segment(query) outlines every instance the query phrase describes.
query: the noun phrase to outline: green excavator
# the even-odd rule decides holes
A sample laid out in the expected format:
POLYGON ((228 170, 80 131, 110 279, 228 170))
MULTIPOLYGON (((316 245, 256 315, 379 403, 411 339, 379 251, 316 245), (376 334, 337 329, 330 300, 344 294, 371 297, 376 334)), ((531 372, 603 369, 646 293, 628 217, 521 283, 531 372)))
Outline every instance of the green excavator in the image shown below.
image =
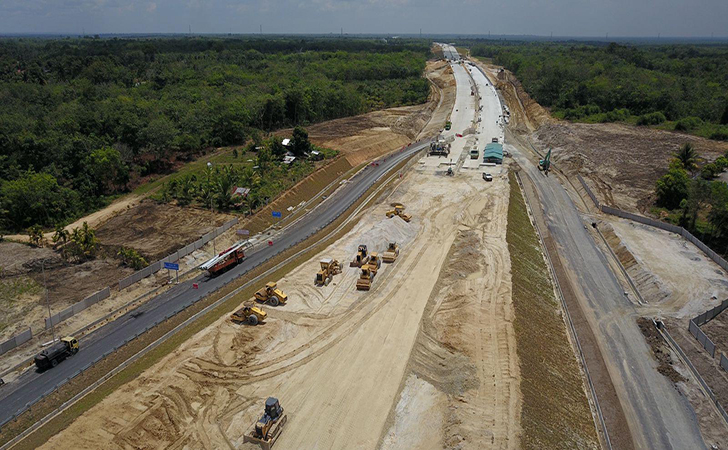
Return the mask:
POLYGON ((547 176, 550 169, 551 160, 551 149, 549 149, 544 159, 539 160, 539 170, 542 170, 546 176, 547 176))

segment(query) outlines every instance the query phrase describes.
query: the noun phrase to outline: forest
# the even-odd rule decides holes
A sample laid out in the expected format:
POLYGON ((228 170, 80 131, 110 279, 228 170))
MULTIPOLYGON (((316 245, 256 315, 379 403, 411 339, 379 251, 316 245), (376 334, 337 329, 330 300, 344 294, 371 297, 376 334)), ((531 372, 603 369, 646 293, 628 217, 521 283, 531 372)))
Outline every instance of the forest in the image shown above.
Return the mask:
POLYGON ((614 43, 554 43, 509 41, 484 43, 475 41, 470 43, 472 55, 488 58, 513 72, 530 95, 543 106, 549 107, 556 117, 575 121, 594 122, 628 122, 638 125, 685 132, 716 140, 728 140, 728 46, 706 45, 689 45, 633 46, 614 43))
POLYGON ((285 127, 309 124, 393 106, 423 103, 429 94, 429 84, 422 74, 431 49, 425 41, 305 38, 235 38, 191 37, 183 38, 107 39, 0 39, 0 231, 19 231, 36 224, 46 228, 69 222, 108 203, 148 177, 172 171, 174 161, 187 161, 212 148, 247 144, 252 138, 285 127))

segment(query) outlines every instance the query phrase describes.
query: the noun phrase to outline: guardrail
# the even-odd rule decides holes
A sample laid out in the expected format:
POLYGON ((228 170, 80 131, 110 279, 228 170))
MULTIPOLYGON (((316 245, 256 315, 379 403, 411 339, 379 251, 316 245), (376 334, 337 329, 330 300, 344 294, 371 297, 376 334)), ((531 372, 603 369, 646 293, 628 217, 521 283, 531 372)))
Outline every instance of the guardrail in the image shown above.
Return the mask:
MULTIPOLYGON (((8 423, 14 420, 27 411, 35 404, 51 395, 67 383, 89 369, 109 355, 144 333, 175 316, 189 307, 194 305, 208 296, 218 292, 237 279, 232 278, 226 282, 210 292, 205 296, 198 298, 188 305, 183 305, 177 308, 163 318, 149 325, 141 331, 119 343, 113 348, 102 355, 44 393, 32 403, 28 403, 20 410, 7 419, 0 423, 0 430, 8 423)), ((2 449, 8 448, 16 443, 30 432, 49 420, 58 413, 90 391, 88 388, 37 422, 30 428, 3 446, 2 449)), ((280 254, 296 246, 327 227, 337 220, 339 216, 335 216, 325 224, 317 228, 263 260, 260 264, 261 266, 280 254)), ((207 312, 238 293, 242 289, 251 284, 248 282, 204 309, 172 331, 176 331, 181 327, 200 314, 207 312)), ((349 204, 347 208, 359 201, 364 194, 388 173, 388 171, 381 174, 349 204)), ((433 139, 425 139, 411 144, 396 153, 401 153, 414 146, 430 143, 433 139)), ((173 332, 169 332, 146 349, 150 349, 158 345, 173 332)), ((141 356, 144 352, 143 350, 127 360, 126 364, 141 356)), ((314 244, 298 252, 294 257, 309 249, 314 244)), ((266 272, 282 267, 285 261, 266 272)), ((106 380, 110 377, 111 373, 102 378, 106 380)), ((415 155, 418 151, 414 151, 410 157, 415 155)), ((248 272, 244 272, 239 275, 244 275, 248 272)), ((119 372, 115 369, 113 373, 119 372)), ((412 164, 411 160, 408 165, 412 164)))

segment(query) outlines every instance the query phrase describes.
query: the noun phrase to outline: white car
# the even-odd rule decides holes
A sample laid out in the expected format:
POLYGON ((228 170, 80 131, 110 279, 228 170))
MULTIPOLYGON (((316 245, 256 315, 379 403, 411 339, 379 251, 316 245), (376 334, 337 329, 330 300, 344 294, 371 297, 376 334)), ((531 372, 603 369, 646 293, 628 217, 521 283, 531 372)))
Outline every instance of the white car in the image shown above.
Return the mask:
POLYGON ((493 178, 491 174, 489 173, 483 173, 483 178, 486 182, 490 182, 493 181, 493 178))

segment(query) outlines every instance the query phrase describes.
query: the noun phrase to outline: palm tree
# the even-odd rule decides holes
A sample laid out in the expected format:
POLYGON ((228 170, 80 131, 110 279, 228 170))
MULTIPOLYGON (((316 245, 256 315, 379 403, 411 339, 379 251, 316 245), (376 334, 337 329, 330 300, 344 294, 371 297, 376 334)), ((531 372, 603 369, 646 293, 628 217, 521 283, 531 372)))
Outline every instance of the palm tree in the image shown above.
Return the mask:
POLYGON ((691 143, 686 143, 681 146, 679 151, 674 155, 681 163, 685 169, 689 171, 693 171, 697 166, 696 162, 697 160, 697 154, 693 147, 691 143))

